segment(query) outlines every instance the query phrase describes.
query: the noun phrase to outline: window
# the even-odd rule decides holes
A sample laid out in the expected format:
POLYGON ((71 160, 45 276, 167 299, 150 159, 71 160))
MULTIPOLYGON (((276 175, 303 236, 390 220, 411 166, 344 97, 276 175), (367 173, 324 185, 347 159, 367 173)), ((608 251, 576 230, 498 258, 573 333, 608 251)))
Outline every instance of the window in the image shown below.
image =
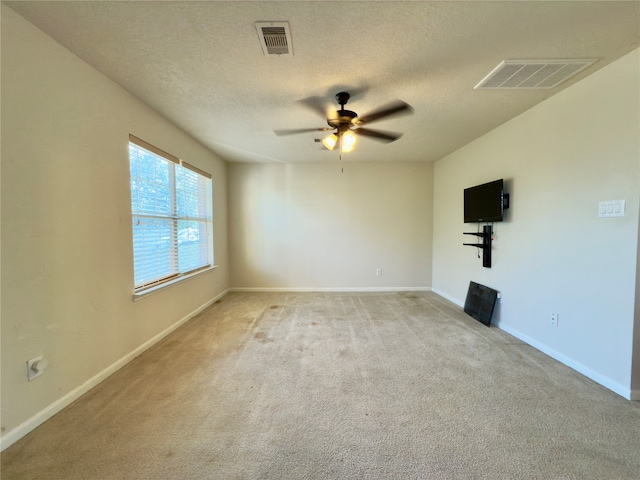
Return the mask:
POLYGON ((151 145, 130 134, 129 143, 130 178, 133 236, 134 270, 134 293, 140 293, 212 267, 213 263, 212 183, 210 175, 151 145))

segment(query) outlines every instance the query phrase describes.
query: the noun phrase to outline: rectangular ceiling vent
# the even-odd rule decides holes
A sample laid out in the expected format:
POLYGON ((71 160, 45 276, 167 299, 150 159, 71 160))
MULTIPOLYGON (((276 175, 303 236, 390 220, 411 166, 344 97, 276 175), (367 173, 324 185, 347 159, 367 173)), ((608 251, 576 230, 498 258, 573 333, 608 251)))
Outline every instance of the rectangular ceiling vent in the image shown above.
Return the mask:
POLYGON ((279 56, 286 55, 293 55, 290 31, 288 22, 256 22, 255 25, 260 39, 261 45, 264 55, 275 55, 279 56))
POLYGON ((555 87, 594 63, 596 59, 572 59, 568 60, 504 60, 479 83, 473 89, 547 89, 555 87))

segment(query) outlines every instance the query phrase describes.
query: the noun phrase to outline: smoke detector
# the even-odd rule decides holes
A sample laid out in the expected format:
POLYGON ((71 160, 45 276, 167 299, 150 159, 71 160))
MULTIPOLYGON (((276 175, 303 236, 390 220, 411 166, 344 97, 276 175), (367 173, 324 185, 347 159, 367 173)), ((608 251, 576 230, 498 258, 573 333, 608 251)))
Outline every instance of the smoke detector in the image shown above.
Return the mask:
POLYGON ((504 60, 480 82, 473 89, 549 89, 557 86, 596 62, 596 59, 577 59, 559 60, 504 60))
POLYGON ((275 55, 280 56, 293 55, 290 30, 288 22, 277 22, 255 22, 256 29, 258 34, 263 52, 265 56, 275 55))

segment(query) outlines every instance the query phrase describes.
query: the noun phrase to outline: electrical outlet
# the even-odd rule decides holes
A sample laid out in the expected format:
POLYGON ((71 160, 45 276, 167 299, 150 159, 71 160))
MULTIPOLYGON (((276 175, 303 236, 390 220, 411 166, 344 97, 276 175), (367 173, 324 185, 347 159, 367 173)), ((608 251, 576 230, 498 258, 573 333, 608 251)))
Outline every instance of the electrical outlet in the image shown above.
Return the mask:
POLYGON ((551 313, 550 318, 550 322, 551 326, 558 327, 558 314, 556 313, 551 313))
POLYGON ((28 375, 28 382, 36 378, 44 373, 44 371, 48 364, 48 360, 44 359, 42 355, 31 359, 27 361, 28 375))
POLYGON ((382 276, 382 269, 378 268, 376 271, 376 276, 382 276))

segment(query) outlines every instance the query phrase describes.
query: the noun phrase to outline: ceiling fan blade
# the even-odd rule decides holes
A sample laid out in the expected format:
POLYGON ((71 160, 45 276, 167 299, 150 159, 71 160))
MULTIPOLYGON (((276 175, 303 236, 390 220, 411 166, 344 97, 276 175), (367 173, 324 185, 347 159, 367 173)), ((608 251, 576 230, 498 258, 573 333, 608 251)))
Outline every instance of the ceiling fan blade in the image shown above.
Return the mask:
POLYGON ((367 115, 362 116, 358 118, 358 124, 364 124, 379 120, 383 118, 404 114, 408 114, 413 112, 413 108, 408 104, 402 101, 397 101, 367 115))
POLYGON ((327 119, 331 113, 329 108, 324 98, 316 96, 313 96, 298 100, 297 102, 320 115, 323 119, 327 119))
POLYGON ((295 134, 302 133, 320 131, 325 131, 334 130, 333 128, 327 127, 322 128, 315 128, 293 129, 286 129, 274 130, 274 133, 279 136, 295 134))
POLYGON ((402 133, 386 132, 387 131, 374 130, 366 128, 359 128, 352 131, 359 135, 364 135, 383 142, 388 143, 392 142, 399 139, 403 135, 402 133))

